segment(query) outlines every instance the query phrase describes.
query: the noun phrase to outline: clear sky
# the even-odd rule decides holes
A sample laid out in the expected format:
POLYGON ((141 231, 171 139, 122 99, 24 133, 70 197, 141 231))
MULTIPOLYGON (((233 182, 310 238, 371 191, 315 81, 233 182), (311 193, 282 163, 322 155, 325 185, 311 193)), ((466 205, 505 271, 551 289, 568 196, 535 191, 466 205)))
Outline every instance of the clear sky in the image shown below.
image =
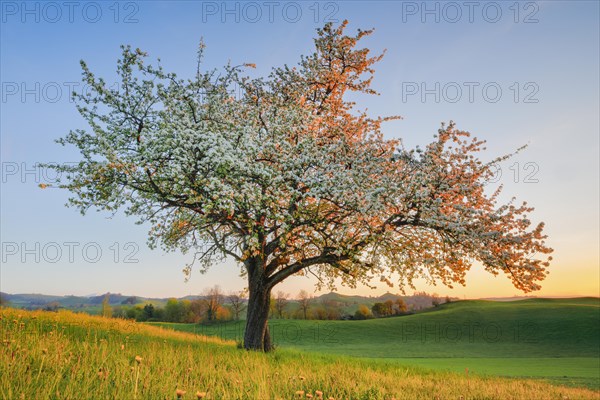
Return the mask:
MULTIPOLYGON (((64 207, 67 192, 38 189, 38 183, 53 183, 53 173, 35 167, 37 162, 77 161, 77 153, 52 142, 72 129, 86 127, 69 98, 69 92, 86 90, 80 79, 79 59, 84 59, 93 71, 113 84, 120 44, 129 44, 148 52, 152 59, 159 57, 166 69, 185 77, 193 73, 198 42, 202 36, 207 45, 205 66, 216 67, 228 63, 257 63, 256 74, 266 74, 272 66, 297 63, 300 55, 311 51, 315 29, 327 21, 350 20, 349 30, 376 28, 374 34, 364 40, 364 45, 376 52, 388 49, 377 69, 373 85, 382 96, 359 99, 359 106, 374 115, 402 115, 405 119, 385 125, 386 137, 401 137, 407 147, 429 142, 442 121, 455 120, 458 127, 488 140, 488 160, 529 143, 527 150, 500 167, 497 184, 505 185, 504 199, 514 196, 537 207, 532 220, 546 222, 550 245, 555 249, 551 272, 537 296, 599 295, 599 69, 599 1, 494 2, 316 1, 213 2, 209 1, 38 2, 2 1, 0 35, 1 61, 1 159, 2 163, 1 224, 2 257, 0 290, 8 293, 85 294, 108 292, 162 297, 194 294, 217 283, 226 291, 243 289, 245 283, 232 261, 215 267, 206 275, 195 274, 187 284, 181 271, 191 256, 148 249, 146 241, 147 226, 134 225, 135 219, 92 212, 83 218, 76 210, 64 207)), ((460 297, 510 296, 520 294, 503 275, 495 278, 475 266, 468 276, 467 286, 451 290, 442 286, 432 287, 420 283, 417 289, 460 297)), ((313 290, 315 281, 295 276, 275 289, 295 294, 301 289, 313 290)), ((343 293, 378 294, 391 289, 381 284, 375 292, 365 288, 339 290, 343 293)))

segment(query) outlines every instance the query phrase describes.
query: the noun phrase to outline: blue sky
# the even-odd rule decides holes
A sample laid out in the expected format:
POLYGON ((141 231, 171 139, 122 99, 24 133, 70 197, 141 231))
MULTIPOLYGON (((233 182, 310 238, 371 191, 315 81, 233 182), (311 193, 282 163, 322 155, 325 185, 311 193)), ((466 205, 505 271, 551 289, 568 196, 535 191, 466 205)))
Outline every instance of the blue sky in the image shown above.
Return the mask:
MULTIPOLYGON (((207 45, 205 67, 251 62, 258 66, 253 74, 267 74, 272 66, 297 63, 300 55, 311 51, 315 29, 329 19, 350 21, 349 30, 376 28, 363 44, 375 52, 388 51, 377 67, 373 85, 382 95, 358 98, 359 105, 374 115, 402 115, 404 119, 384 126, 387 137, 400 137, 408 147, 429 142, 442 121, 455 120, 459 127, 489 141, 485 159, 509 152, 526 143, 529 148, 502 166, 498 184, 505 184, 504 199, 514 196, 535 206, 534 221, 546 221, 550 244, 555 250, 551 273, 538 295, 599 295, 599 43, 599 2, 593 1, 501 2, 403 2, 399 1, 289 2, 124 1, 120 2, 2 2, 0 27, 2 188, 1 193, 2 260, 0 290, 11 293, 33 292, 82 295, 109 291, 148 296, 181 296, 200 292, 203 288, 217 284, 227 291, 241 289, 245 284, 233 262, 214 267, 207 275, 195 274, 190 282, 184 284, 181 270, 190 256, 148 250, 146 243, 147 226, 134 225, 134 218, 92 212, 83 218, 76 210, 63 207, 68 194, 57 190, 41 190, 36 185, 53 181, 51 172, 34 168, 37 162, 77 160, 77 153, 52 142, 72 129, 86 127, 68 96, 70 89, 81 91, 79 59, 84 59, 95 73, 113 84, 120 44, 129 44, 147 51, 152 59, 159 57, 166 69, 188 77, 195 71, 196 49, 201 36, 207 45)), ((474 267, 465 288, 430 287, 420 283, 418 289, 464 297, 508 296, 518 293, 504 277, 495 278, 474 267)), ((295 277, 277 288, 294 294, 301 289, 313 290, 314 282, 307 278, 295 277)), ((356 292, 373 295, 389 289, 385 286, 373 292, 359 287, 356 292)))

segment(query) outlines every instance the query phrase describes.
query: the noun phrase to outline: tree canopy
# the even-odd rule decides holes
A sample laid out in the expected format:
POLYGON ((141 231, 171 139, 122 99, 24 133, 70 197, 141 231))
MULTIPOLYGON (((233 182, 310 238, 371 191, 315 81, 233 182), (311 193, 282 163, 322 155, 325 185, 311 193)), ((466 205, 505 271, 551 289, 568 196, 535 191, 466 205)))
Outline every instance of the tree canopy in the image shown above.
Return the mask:
POLYGON ((52 165, 68 177, 58 185, 73 192, 69 203, 84 213, 91 208, 113 212, 121 208, 150 226, 149 246, 194 253, 186 270, 188 274, 196 264, 202 271, 228 257, 239 262, 248 278, 249 298, 245 348, 270 350, 267 320, 271 288, 294 274, 311 274, 318 278, 318 286, 369 284, 374 279, 397 281, 401 288, 420 278, 449 285, 465 283, 465 274, 476 261, 492 274, 505 273, 517 288, 527 292, 538 289, 551 259, 541 223, 534 226, 527 215, 534 209, 525 203, 498 203, 501 187, 493 191, 486 185, 495 172, 493 165, 511 156, 501 156, 487 163, 478 158, 486 143, 457 128, 453 122, 441 127, 430 144, 421 149, 406 149, 399 139, 384 139, 381 124, 396 117, 372 118, 347 99, 348 92, 375 93, 371 86, 374 65, 383 55, 370 56, 368 48, 357 49, 358 42, 372 30, 345 35, 346 22, 335 28, 331 23, 317 30, 314 53, 302 57, 298 65, 273 68, 268 77, 250 78, 243 72, 254 65, 226 66, 221 70, 202 71, 204 45, 199 46, 197 75, 188 80, 147 63, 147 53, 124 45, 118 65, 120 89, 111 88, 82 61, 83 77, 91 92, 78 95, 78 109, 91 129, 71 131, 60 143, 74 145, 82 152, 79 164, 52 165))

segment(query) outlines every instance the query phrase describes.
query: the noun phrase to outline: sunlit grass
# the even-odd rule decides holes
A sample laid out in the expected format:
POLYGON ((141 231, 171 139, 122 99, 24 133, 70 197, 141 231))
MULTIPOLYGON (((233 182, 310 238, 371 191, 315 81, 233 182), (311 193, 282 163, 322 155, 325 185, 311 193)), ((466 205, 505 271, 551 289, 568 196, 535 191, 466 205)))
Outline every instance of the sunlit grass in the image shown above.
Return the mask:
MULTIPOLYGON (((600 298, 578 298, 574 299, 533 299, 513 302, 461 301, 443 305, 431 311, 406 316, 358 321, 327 321, 274 319, 269 322, 271 335, 279 349, 294 349, 313 353, 350 356, 371 359, 375 361, 458 372, 468 369, 470 375, 488 375, 526 379, 533 378, 560 385, 584 387, 597 391, 600 387, 600 298)), ((166 328, 234 340, 243 338, 244 321, 231 321, 216 324, 148 323, 166 328)))
POLYGON ((281 349, 271 354, 259 354, 238 349, 232 342, 123 321, 66 312, 30 312, 4 308, 1 312, 0 387, 1 397, 9 399, 41 399, 46 398, 69 399, 93 398, 144 399, 282 399, 301 398, 370 399, 483 399, 597 399, 598 392, 582 389, 558 387, 535 381, 487 378, 358 360, 340 356, 324 356, 281 349))

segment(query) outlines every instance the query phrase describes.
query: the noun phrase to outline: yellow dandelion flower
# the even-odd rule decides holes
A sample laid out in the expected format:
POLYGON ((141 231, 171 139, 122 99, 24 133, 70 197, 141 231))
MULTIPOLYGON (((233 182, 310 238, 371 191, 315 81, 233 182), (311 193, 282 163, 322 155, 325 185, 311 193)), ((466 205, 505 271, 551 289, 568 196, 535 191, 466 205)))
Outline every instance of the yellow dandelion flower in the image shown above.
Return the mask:
POLYGON ((176 394, 177 398, 180 398, 184 396, 186 392, 185 390, 177 389, 176 390, 176 394))
POLYGON ((135 356, 135 360, 139 365, 142 362, 143 358, 137 355, 135 356))
POLYGON ((196 395, 197 399, 202 399, 206 397, 207 393, 205 392, 203 392, 197 391, 195 395, 196 395))
POLYGON ((303 397, 305 392, 303 390, 299 390, 295 392, 296 397, 301 398, 303 397))
POLYGON ((323 397, 323 392, 318 390, 316 392, 315 390, 315 395, 316 395, 318 399, 322 399, 323 397))

